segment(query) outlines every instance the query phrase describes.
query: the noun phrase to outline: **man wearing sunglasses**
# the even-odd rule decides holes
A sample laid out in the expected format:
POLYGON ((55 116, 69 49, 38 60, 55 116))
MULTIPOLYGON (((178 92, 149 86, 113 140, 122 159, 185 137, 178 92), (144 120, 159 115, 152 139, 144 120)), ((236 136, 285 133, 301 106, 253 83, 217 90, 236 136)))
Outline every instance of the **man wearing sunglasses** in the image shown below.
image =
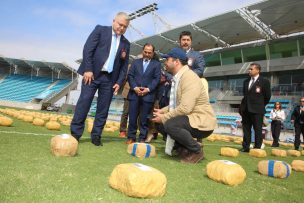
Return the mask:
POLYGON ((299 150, 299 147, 301 143, 300 136, 302 132, 303 140, 304 138, 304 97, 301 97, 300 101, 300 105, 296 106, 293 111, 291 117, 291 122, 294 123, 295 131, 295 140, 294 144, 295 150, 299 150))

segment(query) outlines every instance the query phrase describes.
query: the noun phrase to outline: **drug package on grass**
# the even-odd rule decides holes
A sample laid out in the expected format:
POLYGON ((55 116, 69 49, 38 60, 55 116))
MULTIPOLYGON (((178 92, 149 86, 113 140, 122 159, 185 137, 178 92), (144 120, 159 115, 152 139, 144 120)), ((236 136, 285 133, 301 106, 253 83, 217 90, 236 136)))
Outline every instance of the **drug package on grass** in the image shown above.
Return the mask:
POLYGON ((60 123, 59 123, 56 121, 50 121, 45 124, 45 125, 47 129, 52 130, 60 130, 61 126, 60 123))
POLYGON ((115 167, 110 176, 109 181, 109 185, 113 188, 127 195, 132 197, 145 198, 152 198, 161 197, 166 193, 167 180, 166 176, 158 170, 149 166, 138 163, 128 163, 124 164, 120 164, 115 167))
POLYGON ((239 164, 226 160, 216 160, 208 163, 206 168, 208 177, 213 180, 219 182, 232 186, 242 184, 246 177, 246 173, 244 169, 239 164))
POLYGON ((1 116, 0 114, 0 126, 3 126, 8 127, 12 125, 13 121, 14 120, 5 116, 1 116))
POLYGON ((287 150, 287 154, 290 156, 296 157, 300 157, 301 156, 301 152, 297 150, 287 150))
POLYGON ((144 158, 155 157, 156 155, 155 145, 154 147, 153 145, 146 143, 132 143, 127 146, 127 152, 133 156, 140 158, 144 158))
POLYGON ((292 169, 296 171, 304 172, 304 161, 302 160, 293 160, 291 164, 292 169))
POLYGON ((235 157, 239 156, 239 150, 234 148, 226 147, 221 147, 221 149, 220 153, 222 156, 235 157))
POLYGON ((266 151, 262 149, 250 149, 249 154, 250 156, 260 158, 266 157, 267 155, 266 151))
POLYGON ((271 154, 271 155, 279 157, 287 157, 287 153, 286 150, 276 149, 272 149, 271 154))
POLYGON ((263 160, 258 163, 258 169, 259 173, 263 175, 272 177, 277 178, 281 178, 281 179, 289 177, 291 173, 291 166, 287 163, 282 161, 274 160, 263 160))
POLYGON ((54 136, 51 140, 51 151, 53 155, 58 156, 75 156, 77 152, 78 148, 78 141, 72 136, 68 134, 61 134, 63 135, 58 135, 54 136))

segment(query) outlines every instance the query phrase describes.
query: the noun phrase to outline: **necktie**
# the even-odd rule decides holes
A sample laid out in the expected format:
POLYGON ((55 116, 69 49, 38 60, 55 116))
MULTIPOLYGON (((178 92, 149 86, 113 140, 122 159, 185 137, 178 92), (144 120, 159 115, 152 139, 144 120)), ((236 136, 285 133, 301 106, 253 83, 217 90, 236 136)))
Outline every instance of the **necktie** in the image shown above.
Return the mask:
POLYGON ((169 111, 173 110, 176 106, 175 90, 176 81, 173 77, 171 84, 170 94, 169 103, 169 111))
POLYGON ((148 59, 145 59, 143 63, 143 72, 145 72, 147 68, 148 64, 148 59))
POLYGON ((117 36, 115 33, 112 37, 111 48, 108 60, 108 65, 107 69, 108 73, 111 73, 113 70, 114 63, 117 50, 116 45, 117 47, 117 36))
MULTIPOLYGON (((171 84, 170 96, 169 103, 169 111, 171 111, 176 108, 176 99, 175 92, 176 92, 175 90, 176 82, 175 78, 173 78, 171 84)), ((172 137, 168 134, 167 136, 165 149, 165 153, 171 156, 172 156, 172 152, 175 142, 175 140, 171 138, 172 137)))
POLYGON ((251 83, 248 89, 251 89, 252 85, 253 87, 254 81, 254 76, 253 78, 252 76, 251 83))

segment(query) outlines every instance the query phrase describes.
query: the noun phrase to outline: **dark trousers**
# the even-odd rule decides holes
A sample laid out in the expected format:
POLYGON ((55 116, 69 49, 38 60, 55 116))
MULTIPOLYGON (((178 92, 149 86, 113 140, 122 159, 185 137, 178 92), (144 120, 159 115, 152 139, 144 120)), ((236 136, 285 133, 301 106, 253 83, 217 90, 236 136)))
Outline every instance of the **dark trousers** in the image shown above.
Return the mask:
POLYGON ((139 118, 139 127, 140 131, 139 140, 137 141, 144 141, 146 138, 148 131, 148 115, 150 114, 153 107, 153 102, 149 102, 143 101, 140 97, 137 99, 133 100, 129 100, 129 118, 128 135, 128 139, 131 139, 136 140, 136 134, 138 126, 138 116, 139 118))
POLYGON ((254 148, 261 148, 262 142, 263 141, 262 134, 262 128, 263 118, 263 114, 259 114, 251 113, 247 111, 246 110, 242 116, 243 136, 243 142, 242 144, 244 149, 249 149, 251 140, 251 130, 252 126, 255 132, 255 144, 254 148))
POLYGON ((129 112, 129 101, 125 98, 124 97, 123 111, 121 116, 120 125, 120 132, 125 132, 127 131, 127 127, 129 112))
POLYGON ((213 130, 211 131, 201 131, 197 129, 190 126, 189 119, 187 116, 178 116, 168 120, 165 124, 160 124, 157 129, 158 129, 161 134, 166 135, 168 134, 173 139, 177 142, 177 145, 180 145, 186 148, 190 151, 196 153, 200 152, 201 151, 201 147, 194 138, 200 139, 205 138, 212 134, 213 130))
POLYGON ((84 130, 85 125, 85 121, 91 105, 92 101, 97 90, 98 90, 97 106, 95 118, 91 135, 91 139, 101 139, 101 134, 107 119, 109 109, 113 94, 113 91, 111 78, 111 74, 100 73, 100 75, 92 81, 90 85, 85 85, 83 81, 82 82, 81 92, 75 110, 74 116, 71 123, 70 129, 73 136, 79 139, 82 135, 84 130))
POLYGON ((271 129, 273 140, 273 144, 278 145, 279 143, 279 138, 281 130, 281 121, 277 120, 273 120, 271 123, 271 129))
POLYGON ((298 150, 301 143, 301 141, 300 136, 302 132, 303 139, 304 141, 304 124, 297 124, 299 125, 295 125, 295 139, 294 146, 296 150, 298 150))

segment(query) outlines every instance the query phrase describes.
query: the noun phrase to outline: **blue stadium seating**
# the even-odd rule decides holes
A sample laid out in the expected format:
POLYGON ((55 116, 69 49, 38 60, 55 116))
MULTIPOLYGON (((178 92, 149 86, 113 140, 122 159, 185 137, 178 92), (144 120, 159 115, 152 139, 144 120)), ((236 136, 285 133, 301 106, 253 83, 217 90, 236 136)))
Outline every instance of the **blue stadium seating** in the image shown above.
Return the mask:
MULTIPOLYGON (((28 75, 22 75, 14 74, 16 75, 11 75, 6 77, 0 84, 0 100, 8 100, 22 102, 29 102, 35 98, 37 96, 46 90, 53 83, 51 78, 43 77, 38 77, 34 76, 32 77, 28 75)), ((67 80, 60 80, 54 87, 53 86, 54 90, 59 92, 63 87, 69 83, 69 81, 67 80)))

